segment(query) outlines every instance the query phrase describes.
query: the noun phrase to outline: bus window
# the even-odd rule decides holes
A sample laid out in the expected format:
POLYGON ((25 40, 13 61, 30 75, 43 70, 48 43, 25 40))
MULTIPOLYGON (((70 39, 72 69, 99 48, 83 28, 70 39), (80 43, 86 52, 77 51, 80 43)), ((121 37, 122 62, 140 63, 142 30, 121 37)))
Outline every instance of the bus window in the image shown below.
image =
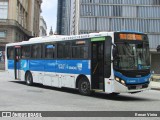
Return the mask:
POLYGON ((79 58, 79 47, 72 47, 72 58, 79 58))
POLYGON ((75 58, 80 59, 80 58, 83 59, 81 58, 85 59, 88 58, 88 47, 86 46, 76 46, 72 47, 72 58, 73 58, 77 59, 75 58))
POLYGON ((80 58, 85 58, 83 59, 88 58, 88 47, 84 46, 83 46, 81 47, 80 48, 80 58))
POLYGON ((32 45, 31 50, 32 48, 32 52, 30 53, 32 53, 31 57, 35 59, 35 58, 38 59, 42 58, 42 45, 40 44, 36 44, 38 45, 32 45))
POLYGON ((63 53, 63 51, 64 45, 61 43, 60 42, 57 46, 57 57, 60 58, 64 58, 63 53))
POLYGON ((64 42, 66 43, 59 43, 57 47, 57 52, 58 58, 62 58, 66 59, 70 58, 70 43, 68 42, 64 42))
POLYGON ((68 42, 65 43, 64 52, 64 58, 70 58, 70 43, 68 42))
POLYGON ((45 58, 49 59, 54 58, 55 58, 55 45, 51 44, 49 44, 45 46, 45 58))
POLYGON ((12 47, 10 47, 6 50, 8 51, 7 54, 8 59, 14 59, 14 48, 12 47))
POLYGON ((22 59, 30 58, 30 46, 26 45, 28 46, 23 46, 22 49, 22 59))

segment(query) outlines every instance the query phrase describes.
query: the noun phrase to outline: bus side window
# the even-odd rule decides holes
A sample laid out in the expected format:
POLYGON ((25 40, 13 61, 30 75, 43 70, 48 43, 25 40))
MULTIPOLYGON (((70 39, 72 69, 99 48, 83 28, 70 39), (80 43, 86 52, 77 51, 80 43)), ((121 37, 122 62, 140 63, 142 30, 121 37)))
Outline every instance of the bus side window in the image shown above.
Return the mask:
POLYGON ((70 48, 70 42, 62 42, 64 43, 60 42, 62 43, 58 43, 57 48, 57 57, 60 59, 69 59, 70 57, 70 50, 71 46, 70 48))
POLYGON ((75 58, 79 58, 79 47, 74 46, 73 48, 72 46, 72 58, 77 59, 75 58))
POLYGON ((64 46, 63 43, 59 43, 57 46, 57 57, 60 58, 64 58, 63 54, 64 56, 64 49, 63 51, 64 46))
POLYGON ((45 46, 45 58, 49 59, 54 58, 55 58, 55 45, 51 44, 49 44, 45 46))
POLYGON ((14 48, 13 47, 9 47, 7 50, 7 55, 8 59, 14 59, 14 48))
POLYGON ((30 58, 30 46, 26 45, 28 46, 23 46, 22 49, 22 59, 26 58, 30 58))
POLYGON ((34 58, 38 59, 42 58, 42 45, 40 44, 36 44, 38 45, 32 45, 32 52, 30 53, 32 53, 31 57, 34 58))
POLYGON ((80 48, 80 58, 85 58, 83 59, 88 58, 88 47, 84 46, 83 46, 81 47, 80 48))
POLYGON ((79 45, 77 46, 73 46, 72 49, 72 58, 76 59, 80 59, 78 58, 83 59, 87 59, 88 57, 88 47, 87 46, 83 46, 79 45))
POLYGON ((66 42, 64 48, 64 58, 70 58, 70 43, 68 42, 66 42))

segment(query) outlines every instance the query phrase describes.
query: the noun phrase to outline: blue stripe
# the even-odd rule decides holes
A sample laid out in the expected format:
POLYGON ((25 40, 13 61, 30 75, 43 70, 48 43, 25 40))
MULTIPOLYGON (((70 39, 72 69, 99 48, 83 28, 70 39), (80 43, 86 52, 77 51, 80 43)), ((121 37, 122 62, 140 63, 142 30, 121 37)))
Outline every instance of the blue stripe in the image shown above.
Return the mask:
POLYGON ((14 60, 8 60, 8 69, 14 69, 14 60))
MULTIPOLYGON (((81 74, 90 75, 90 63, 89 65, 90 61, 88 60, 22 60, 21 59, 20 64, 19 70, 20 69, 24 71, 30 70, 31 71, 38 71, 51 72, 64 73, 77 74, 81 74)), ((14 69, 14 62, 13 60, 9 60, 8 63, 8 68, 10 69, 14 69)))

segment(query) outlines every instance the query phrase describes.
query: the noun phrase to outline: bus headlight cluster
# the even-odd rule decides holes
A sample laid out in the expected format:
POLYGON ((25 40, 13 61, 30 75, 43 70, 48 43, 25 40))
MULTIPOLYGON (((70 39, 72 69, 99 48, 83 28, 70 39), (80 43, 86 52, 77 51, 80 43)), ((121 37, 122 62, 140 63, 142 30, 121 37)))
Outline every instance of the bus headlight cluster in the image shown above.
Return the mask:
POLYGON ((116 76, 115 80, 119 82, 120 82, 120 78, 117 78, 116 76))
POLYGON ((115 80, 120 83, 124 85, 126 85, 125 81, 117 77, 115 77, 115 80))

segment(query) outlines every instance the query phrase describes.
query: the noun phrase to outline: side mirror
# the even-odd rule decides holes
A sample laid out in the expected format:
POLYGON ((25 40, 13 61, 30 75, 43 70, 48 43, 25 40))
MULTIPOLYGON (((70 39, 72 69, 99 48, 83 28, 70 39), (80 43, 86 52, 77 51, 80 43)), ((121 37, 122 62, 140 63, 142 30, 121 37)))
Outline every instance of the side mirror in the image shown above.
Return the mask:
POLYGON ((104 52, 105 50, 104 55, 104 76, 105 78, 109 78, 111 75, 111 52, 112 42, 112 38, 110 37, 106 37, 105 44, 105 48, 104 52))
POLYGON ((112 53, 114 58, 116 57, 117 53, 117 48, 115 44, 113 44, 113 49, 112 53))
POLYGON ((157 52, 160 52, 160 45, 158 45, 157 48, 157 52))

